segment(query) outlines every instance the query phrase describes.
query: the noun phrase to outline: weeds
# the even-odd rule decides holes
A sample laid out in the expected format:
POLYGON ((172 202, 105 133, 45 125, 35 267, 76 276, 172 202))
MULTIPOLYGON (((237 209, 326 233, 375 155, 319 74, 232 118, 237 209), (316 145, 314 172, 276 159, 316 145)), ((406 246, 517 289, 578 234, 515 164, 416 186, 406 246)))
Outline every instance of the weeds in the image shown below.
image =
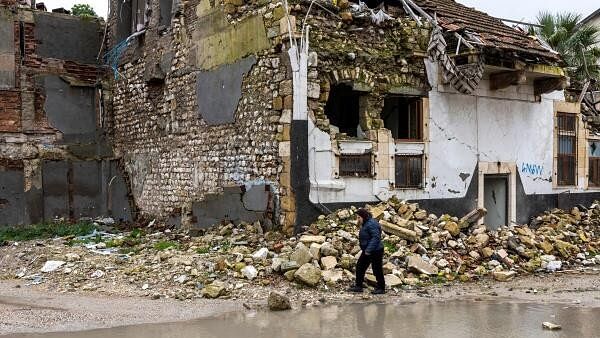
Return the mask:
POLYGON ((90 222, 67 223, 65 222, 50 222, 46 223, 0 228, 0 242, 11 241, 24 241, 36 239, 42 239, 58 237, 75 236, 82 236, 92 233, 95 228, 94 224, 90 222))
POLYGON ((383 243, 385 251, 390 252, 395 252, 397 250, 396 245, 392 243, 387 241, 383 241, 383 243))
POLYGON ((209 253, 210 249, 210 247, 206 246, 205 247, 201 247, 197 249, 196 248, 196 253, 200 254, 204 254, 209 253))
POLYGON ((177 242, 169 241, 161 241, 154 244, 154 249, 161 251, 165 250, 169 248, 175 248, 175 249, 179 248, 179 244, 177 242))

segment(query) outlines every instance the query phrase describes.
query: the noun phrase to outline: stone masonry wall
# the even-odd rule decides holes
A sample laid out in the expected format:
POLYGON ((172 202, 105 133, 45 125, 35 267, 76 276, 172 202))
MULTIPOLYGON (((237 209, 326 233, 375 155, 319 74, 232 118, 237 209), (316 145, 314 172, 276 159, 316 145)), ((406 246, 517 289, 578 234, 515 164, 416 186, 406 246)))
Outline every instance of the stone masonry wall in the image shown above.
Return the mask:
MULTIPOLYGON (((121 58, 118 78, 113 82, 111 124, 111 134, 116 154, 124 160, 126 169, 132 180, 132 188, 137 206, 146 216, 181 221, 185 226, 206 225, 206 220, 222 218, 239 219, 250 217, 272 221, 276 225, 293 225, 294 204, 289 197, 289 131, 291 120, 291 101, 284 103, 281 95, 292 96, 291 83, 284 81, 291 77, 283 39, 279 33, 279 20, 284 14, 280 3, 258 6, 250 10, 241 3, 222 4, 195 0, 173 5, 173 13, 169 28, 159 27, 160 2, 151 0, 151 17, 144 33, 129 44, 121 58), (235 200, 243 202, 239 208, 221 203, 233 189, 240 194, 235 200), (249 191, 259 192, 250 198, 249 191), (242 14, 234 19, 232 12, 242 14)), ((110 17, 111 36, 117 36, 118 19, 110 17)))

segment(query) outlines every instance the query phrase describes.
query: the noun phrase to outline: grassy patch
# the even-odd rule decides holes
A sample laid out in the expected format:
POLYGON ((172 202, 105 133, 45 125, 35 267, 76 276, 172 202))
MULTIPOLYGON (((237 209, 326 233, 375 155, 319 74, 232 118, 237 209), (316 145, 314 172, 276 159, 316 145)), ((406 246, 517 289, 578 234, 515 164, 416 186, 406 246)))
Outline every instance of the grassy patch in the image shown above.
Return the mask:
POLYGON ((179 244, 177 242, 171 241, 161 241, 154 244, 154 249, 161 251, 165 250, 169 248, 175 248, 175 249, 179 248, 179 244))
POLYGON ((396 245, 387 241, 383 241, 383 243, 385 251, 394 253, 397 249, 396 245))
POLYGON ((60 222, 55 223, 44 223, 21 226, 0 228, 0 242, 9 241, 23 241, 37 239, 43 239, 56 237, 75 236, 81 236, 89 234, 95 229, 95 224, 88 222, 68 223, 60 222))
POLYGON ((140 251, 140 248, 136 247, 129 247, 125 248, 120 248, 118 251, 119 254, 127 254, 131 255, 136 254, 140 251))
POLYGON ((231 244, 227 239, 220 244, 220 250, 223 252, 227 252, 229 251, 231 247, 231 244))
POLYGON ((210 247, 206 246, 205 247, 201 247, 197 249, 196 248, 196 253, 200 254, 204 254, 209 253, 210 249, 210 247))

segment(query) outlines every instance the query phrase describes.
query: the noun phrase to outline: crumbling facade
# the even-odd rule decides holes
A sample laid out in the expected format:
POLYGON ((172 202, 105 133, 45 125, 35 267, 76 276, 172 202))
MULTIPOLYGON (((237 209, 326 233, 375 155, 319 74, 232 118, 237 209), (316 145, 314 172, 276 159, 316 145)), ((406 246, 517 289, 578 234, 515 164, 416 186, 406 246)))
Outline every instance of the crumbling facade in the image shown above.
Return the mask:
POLYGON ((101 104, 101 81, 103 72, 97 61, 103 34, 103 23, 95 19, 83 19, 67 15, 34 10, 15 1, 2 0, 0 6, 0 225, 37 223, 59 217, 74 219, 110 215, 117 219, 132 220, 126 182, 112 153, 110 145, 103 133, 104 111, 101 104))
POLYGON ((485 14, 450 1, 403 1, 403 6, 380 11, 344 1, 311 3, 299 1, 279 2, 191 0, 186 1, 112 1, 106 62, 112 66, 115 79, 106 97, 110 135, 116 156, 123 160, 140 213, 161 217, 175 224, 206 226, 222 220, 262 220, 290 230, 310 221, 316 214, 340 205, 381 200, 394 196, 419 202, 433 212, 451 211, 459 215, 481 206, 489 210, 484 222, 492 226, 528 222, 529 217, 551 207, 568 207, 600 197, 590 173, 590 138, 578 104, 564 102, 563 89, 567 82, 559 55, 534 39, 485 14))

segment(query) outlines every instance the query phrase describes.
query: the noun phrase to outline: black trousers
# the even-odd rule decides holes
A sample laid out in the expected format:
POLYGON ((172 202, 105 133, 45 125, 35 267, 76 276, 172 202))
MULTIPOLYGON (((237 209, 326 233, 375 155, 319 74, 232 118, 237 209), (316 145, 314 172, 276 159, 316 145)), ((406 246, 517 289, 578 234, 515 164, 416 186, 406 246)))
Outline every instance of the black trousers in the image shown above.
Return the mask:
POLYGON ((377 251, 373 252, 369 255, 367 255, 363 252, 358 260, 356 267, 356 286, 361 287, 363 286, 364 279, 366 271, 371 264, 372 269, 377 281, 377 288, 384 290, 385 288, 385 283, 382 265, 383 265, 383 256, 384 250, 382 249, 377 251))

